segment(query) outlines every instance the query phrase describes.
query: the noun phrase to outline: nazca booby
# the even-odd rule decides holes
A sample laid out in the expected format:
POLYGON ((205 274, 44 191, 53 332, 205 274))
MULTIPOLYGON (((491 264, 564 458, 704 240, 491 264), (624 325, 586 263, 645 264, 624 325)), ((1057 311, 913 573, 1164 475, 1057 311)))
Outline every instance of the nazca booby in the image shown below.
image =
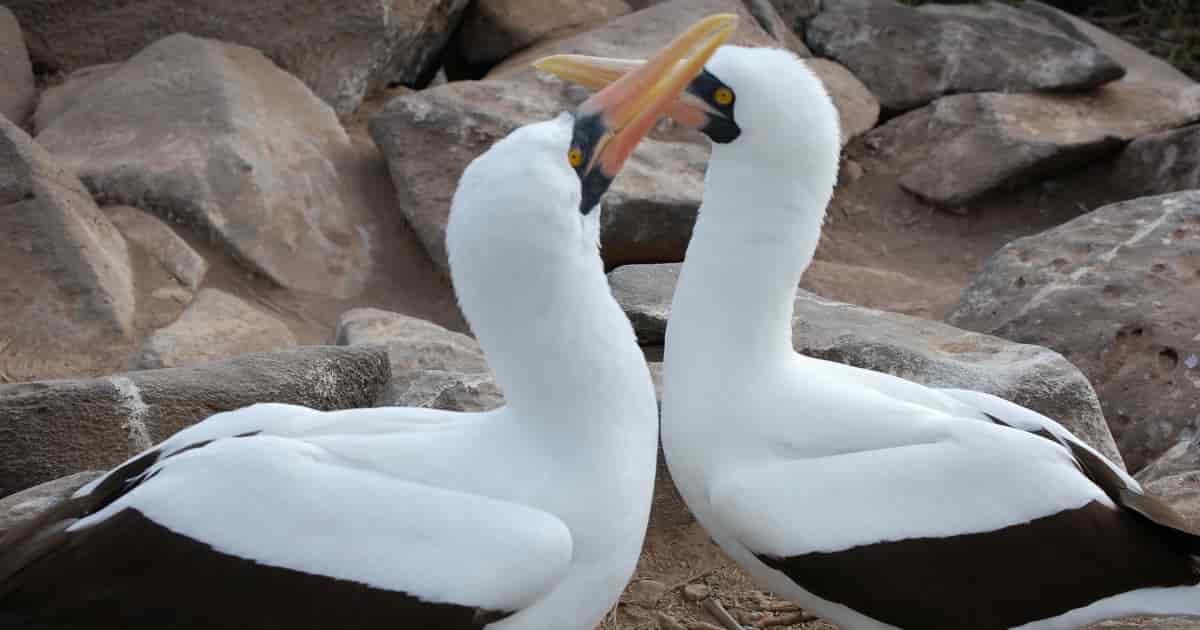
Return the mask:
MULTIPOLYGON (((714 143, 701 207, 675 291, 665 342, 661 431, 664 451, 672 477, 688 506, 717 543, 762 585, 849 630, 894 628, 963 630, 1075 628, 1095 621, 1134 614, 1200 615, 1200 536, 1166 504, 1147 494, 1130 475, 1044 415, 982 392, 927 387, 902 378, 800 355, 792 347, 793 298, 801 275, 812 259, 836 179, 840 152, 838 114, 818 77, 787 51, 724 46, 671 109, 673 119, 707 134, 714 143)), ((559 54, 534 65, 572 81, 598 89, 638 65, 637 61, 559 54)))
POLYGON ((630 325, 610 294, 598 249, 600 196, 667 103, 674 99, 734 28, 735 16, 719 15, 702 20, 664 49, 644 70, 592 97, 571 114, 521 127, 469 164, 454 195, 447 236, 451 276, 462 307, 506 396, 507 406, 481 414, 394 407, 325 412, 281 404, 262 404, 214 415, 129 460, 30 523, 0 537, 0 628, 61 629, 132 628, 286 630, 344 628, 590 630, 616 600, 635 567, 647 523, 656 457, 657 411, 652 382, 630 325))

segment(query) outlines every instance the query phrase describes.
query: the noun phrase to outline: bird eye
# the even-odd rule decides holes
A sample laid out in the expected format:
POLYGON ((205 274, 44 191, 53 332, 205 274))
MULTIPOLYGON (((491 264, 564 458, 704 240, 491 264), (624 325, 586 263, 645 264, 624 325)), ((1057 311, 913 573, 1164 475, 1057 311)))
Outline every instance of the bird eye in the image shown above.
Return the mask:
POLYGON ((574 168, 578 168, 583 162, 583 152, 577 147, 572 147, 567 154, 569 165, 574 168))
POLYGON ((734 98, 733 91, 725 87, 720 87, 715 90, 713 94, 713 99, 718 105, 727 106, 733 102, 734 98))

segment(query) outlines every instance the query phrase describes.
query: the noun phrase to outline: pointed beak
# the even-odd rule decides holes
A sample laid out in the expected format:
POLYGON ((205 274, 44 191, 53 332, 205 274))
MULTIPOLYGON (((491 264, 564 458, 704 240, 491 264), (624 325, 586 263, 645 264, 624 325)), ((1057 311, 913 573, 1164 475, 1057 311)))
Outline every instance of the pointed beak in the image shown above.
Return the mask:
POLYGON ((542 70, 600 90, 578 107, 576 119, 599 119, 602 128, 595 132, 596 147, 586 165, 580 172, 583 177, 597 168, 610 179, 615 176, 641 140, 650 130, 660 116, 669 113, 683 91, 702 69, 708 60, 735 32, 738 16, 731 14, 717 14, 699 21, 648 61, 614 67, 602 64, 576 63, 576 55, 559 55, 540 59, 532 65, 542 70))

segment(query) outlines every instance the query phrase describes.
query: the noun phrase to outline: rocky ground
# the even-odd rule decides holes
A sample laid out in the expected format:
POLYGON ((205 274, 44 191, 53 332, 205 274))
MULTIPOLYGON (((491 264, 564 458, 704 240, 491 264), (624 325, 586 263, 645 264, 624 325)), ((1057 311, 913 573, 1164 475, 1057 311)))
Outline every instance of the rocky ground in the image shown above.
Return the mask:
MULTIPOLYGON (((529 60, 554 52, 643 57, 699 16, 723 10, 743 15, 736 43, 788 47, 806 60, 825 82, 840 111, 845 144, 840 180, 814 264, 797 290, 796 350, 929 383, 987 390, 1054 416, 1200 523, 1200 84, 1129 41, 1141 43, 1195 73, 1188 51, 1190 16, 1171 30, 1153 19, 1092 11, 1090 23, 1042 2, 898 3, 887 0, 418 0, 386 12, 373 2, 212 2, 202 13, 164 0, 58 3, 15 0, 0 8, 0 293, 0 498, 0 528, 36 512, 98 471, 212 413, 266 399, 327 409, 392 404, 484 410, 504 401, 453 300, 442 242, 450 197, 463 166, 512 128, 573 106, 585 93, 529 69, 529 60)), ((643 143, 604 201, 602 242, 614 293, 629 314, 656 374, 672 287, 703 190, 706 142, 665 122, 643 143)), ((654 511, 639 572, 604 629, 715 628, 703 602, 718 597, 747 628, 831 628, 759 590, 707 540, 661 470, 654 511)), ((1098 626, 1110 629, 1199 627, 1180 620, 1127 620, 1098 626)))

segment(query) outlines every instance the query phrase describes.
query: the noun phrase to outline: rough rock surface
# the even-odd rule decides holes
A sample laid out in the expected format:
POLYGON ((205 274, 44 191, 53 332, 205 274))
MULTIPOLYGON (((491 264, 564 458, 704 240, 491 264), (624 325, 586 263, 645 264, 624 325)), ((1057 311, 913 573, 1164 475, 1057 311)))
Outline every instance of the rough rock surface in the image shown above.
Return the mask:
POLYGON ((1200 437, 1189 431, 1185 433, 1185 437, 1179 441, 1137 472, 1136 477, 1141 483, 1145 484, 1169 477, 1194 471, 1200 471, 1200 437))
POLYGON ((1068 95, 983 93, 949 96, 893 120, 869 133, 864 140, 900 170, 900 185, 917 196, 940 205, 953 206, 967 203, 1006 185, 1016 185, 1056 173, 1118 151, 1124 143, 1143 135, 1169 129, 1200 119, 1200 86, 1177 89, 1121 81, 1087 94, 1068 95))
POLYGON ((20 126, 33 110, 37 95, 32 66, 19 23, 10 10, 4 6, 0 6, 0 114, 20 126))
POLYGON ((79 470, 108 469, 132 455, 217 412, 235 409, 259 402, 291 403, 324 410, 370 407, 391 376, 387 356, 383 348, 307 346, 276 353, 247 354, 231 360, 198 366, 129 372, 96 379, 59 380, 0 385, 0 497, 79 470))
POLYGON ((1091 88, 1122 77, 1124 71, 1118 64, 1094 46, 1069 37, 1042 18, 998 2, 988 2, 981 5, 945 7, 937 4, 915 9, 898 4, 860 8, 834 6, 807 22, 806 41, 818 55, 835 59, 856 74, 879 99, 885 110, 904 111, 920 107, 943 95, 970 92, 1013 92, 1091 88))
POLYGON ((136 356, 135 367, 141 369, 190 366, 228 358, 247 353, 276 351, 297 345, 296 340, 288 328, 278 320, 232 295, 216 289, 202 289, 176 322, 151 334, 136 356))
POLYGON ((87 65, 123 61, 157 39, 182 32, 255 47, 309 86, 340 113, 353 112, 366 94, 382 88, 390 81, 412 84, 433 71, 439 53, 467 4, 467 0, 414 0, 378 2, 355 0, 337 2, 272 0, 268 2, 244 2, 232 0, 198 3, 183 3, 160 0, 131 0, 115 3, 98 0, 45 1, 41 0, 12 0, 6 3, 26 27, 33 60, 53 70, 71 71, 87 65))
POLYGON ((103 209, 108 218, 117 228, 129 244, 141 248, 183 286, 193 291, 198 288, 208 269, 206 260, 172 230, 168 225, 159 219, 136 208, 125 206, 111 206, 103 209))
MULTIPOLYGON (((1200 471, 1178 473, 1148 482, 1143 482, 1143 486, 1149 493, 1164 499, 1192 524, 1200 523, 1200 471)), ((1195 628, 1194 624, 1186 628, 1195 628)))
POLYGON ((16 379, 48 373, 63 373, 82 345, 99 344, 106 338, 124 338, 132 332, 135 301, 127 247, 120 233, 97 207, 79 180, 11 122, 0 116, 0 262, 0 372, 16 379), (47 365, 33 366, 21 364, 20 357, 36 357, 47 365))
MULTIPOLYGON (((795 350, 808 355, 896 375, 931 386, 963 388, 987 392, 1038 411, 1056 420, 1116 462, 1122 462, 1105 421, 1096 394, 1084 375, 1056 352, 1041 347, 1012 343, 998 338, 962 330, 940 323, 827 300, 800 289, 796 296, 793 329, 795 350)), ((655 265, 632 271, 615 270, 614 294, 634 322, 639 335, 661 338, 671 311, 669 299, 678 274, 674 265, 655 265)))
POLYGON ((105 79, 121 67, 121 63, 112 63, 84 67, 69 74, 60 84, 47 86, 39 97, 33 119, 35 131, 39 133, 48 127, 53 120, 76 105, 80 95, 97 82, 105 79))
POLYGON ((1200 125, 1193 125, 1181 129, 1145 136, 1129 144, 1121 153, 1114 166, 1111 180, 1129 198, 1189 190, 1200 189, 1200 125))
MULTIPOLYGON (((370 121, 370 132, 387 160, 402 211, 436 263, 446 270, 445 231, 452 196, 460 174, 471 160, 520 125, 553 117, 569 106, 519 81, 455 82, 396 99, 370 121)), ((693 143, 663 142, 648 139, 639 146, 602 202, 602 253, 610 266, 631 262, 678 260, 686 245, 702 194, 707 148, 693 143)))
POLYGON ((5 532, 47 510, 72 494, 80 487, 90 482, 105 473, 101 471, 84 471, 38 485, 0 499, 0 539, 3 539, 5 532))
POLYGON ((301 83, 252 49, 184 35, 172 35, 152 45, 122 65, 87 83, 70 101, 75 104, 51 120, 37 138, 65 167, 75 171, 94 194, 106 203, 131 205, 201 228, 244 263, 282 286, 340 297, 351 296, 362 288, 369 265, 369 243, 359 226, 362 222, 356 192, 343 189, 344 163, 352 145, 332 110, 301 83))
POLYGON ((343 313, 334 336, 337 345, 355 345, 366 344, 386 346, 391 360, 392 378, 377 404, 468 411, 480 411, 500 406, 504 401, 478 343, 472 337, 443 328, 431 322, 374 308, 358 308, 343 313))
POLYGON ((1196 305, 1200 303, 1200 192, 1193 191, 1127 201, 1106 206, 1040 234, 1016 240, 996 253, 967 287, 948 321, 955 325, 1021 342, 1048 346, 1060 352, 1087 374, 1096 388, 1117 441, 1132 470, 1137 470, 1173 445, 1200 421, 1200 337, 1197 333, 1196 305))
POLYGON ((459 56, 470 65, 491 65, 555 32, 601 23, 630 12, 631 8, 624 0, 601 0, 593 2, 577 2, 570 0, 478 0, 470 3, 463 16, 461 25, 455 34, 453 43, 459 56))

